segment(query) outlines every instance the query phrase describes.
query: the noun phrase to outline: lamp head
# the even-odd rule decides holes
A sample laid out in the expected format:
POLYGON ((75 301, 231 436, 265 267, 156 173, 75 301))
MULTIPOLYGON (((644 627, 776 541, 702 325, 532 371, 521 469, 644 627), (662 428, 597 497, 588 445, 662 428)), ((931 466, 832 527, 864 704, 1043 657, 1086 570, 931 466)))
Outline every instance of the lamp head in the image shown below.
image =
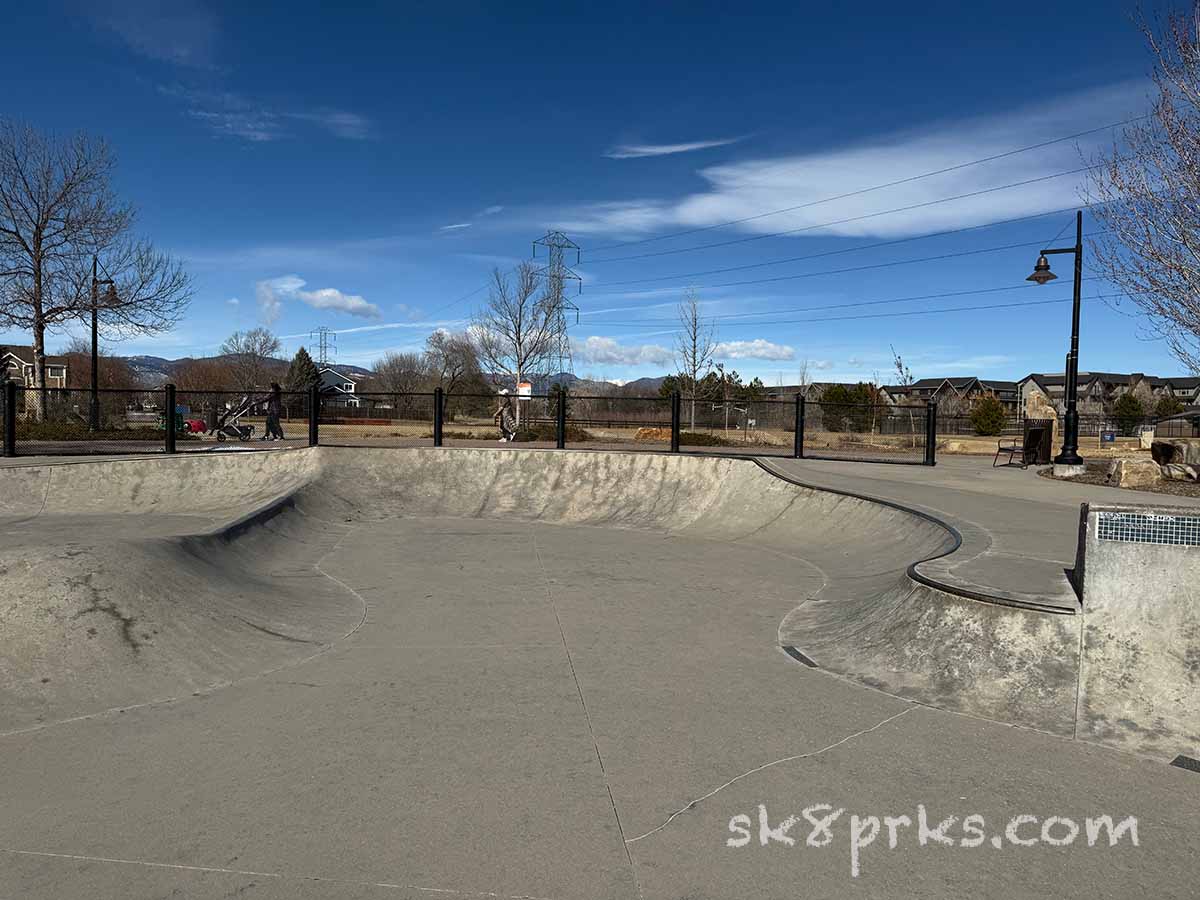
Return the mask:
POLYGON ((1046 256, 1043 254, 1038 257, 1033 273, 1026 280, 1033 281, 1041 286, 1058 277, 1050 270, 1050 265, 1046 256))

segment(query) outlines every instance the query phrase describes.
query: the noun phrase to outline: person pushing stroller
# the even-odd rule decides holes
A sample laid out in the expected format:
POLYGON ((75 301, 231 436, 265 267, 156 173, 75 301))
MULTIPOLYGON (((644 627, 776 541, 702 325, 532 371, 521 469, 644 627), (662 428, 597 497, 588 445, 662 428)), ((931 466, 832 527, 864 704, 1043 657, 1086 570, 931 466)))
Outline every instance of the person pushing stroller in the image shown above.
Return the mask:
POLYGON ((266 410, 266 432, 260 440, 280 440, 285 438, 281 427, 280 420, 282 408, 281 386, 273 381, 270 386, 270 391, 267 397, 265 406, 266 410))
POLYGON ((500 389, 499 394, 499 402, 498 407, 493 417, 500 431, 499 442, 510 442, 514 439, 516 432, 516 421, 512 405, 511 397, 507 389, 500 389))

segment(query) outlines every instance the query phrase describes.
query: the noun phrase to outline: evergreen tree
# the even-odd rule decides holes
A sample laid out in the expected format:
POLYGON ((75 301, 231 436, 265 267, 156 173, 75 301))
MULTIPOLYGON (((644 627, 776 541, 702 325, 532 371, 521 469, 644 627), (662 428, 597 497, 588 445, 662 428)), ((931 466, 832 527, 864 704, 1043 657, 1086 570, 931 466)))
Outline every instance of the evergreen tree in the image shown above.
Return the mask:
POLYGON ((994 436, 1002 434, 1008 417, 1007 412, 1002 401, 992 393, 987 393, 977 398, 971 408, 969 419, 976 433, 982 436, 994 436))
POLYGON ((290 365, 286 380, 288 391, 306 391, 320 383, 320 376, 318 368, 304 347, 300 347, 290 365))
POLYGON ((1171 395, 1165 395, 1160 398, 1156 404, 1154 410, 1154 415, 1158 418, 1166 418, 1183 412, 1184 408, 1183 404, 1175 397, 1171 395))
POLYGON ((1134 433, 1134 429, 1141 423, 1145 415, 1145 409, 1141 400, 1138 396, 1131 392, 1120 395, 1113 407, 1113 414, 1121 434, 1130 435, 1134 433))

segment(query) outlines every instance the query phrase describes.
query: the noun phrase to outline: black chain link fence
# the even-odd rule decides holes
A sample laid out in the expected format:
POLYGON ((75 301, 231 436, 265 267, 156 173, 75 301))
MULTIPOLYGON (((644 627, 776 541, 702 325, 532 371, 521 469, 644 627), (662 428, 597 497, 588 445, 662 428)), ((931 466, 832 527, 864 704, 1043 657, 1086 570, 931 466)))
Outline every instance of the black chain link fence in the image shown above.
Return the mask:
POLYGON ((929 440, 930 413, 928 406, 894 407, 881 404, 852 404, 808 402, 804 404, 803 456, 813 458, 843 459, 903 463, 920 463, 932 461, 932 455, 927 455, 929 440))
POLYGON ((434 393, 397 393, 326 394, 321 399, 319 421, 320 443, 331 446, 380 446, 405 447, 433 445, 434 393))

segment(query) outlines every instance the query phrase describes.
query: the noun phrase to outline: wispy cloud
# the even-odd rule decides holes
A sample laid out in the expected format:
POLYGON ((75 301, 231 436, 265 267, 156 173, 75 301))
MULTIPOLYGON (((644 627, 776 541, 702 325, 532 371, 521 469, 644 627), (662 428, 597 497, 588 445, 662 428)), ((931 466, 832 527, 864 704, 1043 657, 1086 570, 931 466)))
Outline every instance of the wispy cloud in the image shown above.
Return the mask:
POLYGON ((296 123, 305 124, 345 140, 364 140, 371 135, 371 123, 367 118, 356 113, 324 107, 308 110, 278 108, 257 99, 236 92, 201 89, 178 84, 159 86, 159 93, 183 103, 189 116, 207 127, 216 134, 256 143, 274 141, 298 136, 292 126, 296 123))
POLYGON ((472 223, 456 223, 442 226, 437 230, 445 232, 465 229, 471 227, 472 223))
POLYGON ((582 341, 572 341, 572 354, 575 359, 586 364, 630 366, 641 365, 664 365, 669 363, 672 357, 671 351, 667 348, 656 344, 622 345, 612 338, 596 336, 591 336, 582 341))
POLYGON ((803 236, 900 237, 1048 211, 1078 203, 1082 173, 856 221, 842 221, 1081 168, 1080 152, 1111 142, 1112 136, 1104 132, 889 187, 836 200, 830 198, 995 155, 1117 121, 1146 111, 1146 82, 1130 81, 1038 102, 1033 105, 996 114, 934 123, 899 134, 880 135, 874 140, 792 155, 730 163, 701 169, 698 174, 710 183, 707 190, 677 199, 646 197, 631 200, 603 202, 552 216, 565 231, 634 237, 667 229, 701 227, 740 220, 736 227, 747 233, 794 232, 803 236), (790 211, 763 217, 762 212, 786 208, 790 211))
POLYGON ((715 346, 714 354, 717 358, 734 359, 751 359, 780 361, 791 360, 795 358, 795 351, 793 347, 774 343, 761 338, 752 340, 730 341, 720 342, 715 346))
POLYGON ((625 144, 617 145, 604 152, 604 156, 613 159, 629 159, 670 155, 731 145, 744 140, 744 136, 736 137, 698 141, 669 144, 625 144))
POLYGON ((481 217, 495 215, 503 211, 505 207, 501 205, 493 205, 485 208, 478 215, 481 217))
POLYGON ((92 0, 76 7, 97 26, 115 34, 134 51, 151 59, 188 67, 209 68, 213 66, 213 53, 219 30, 218 20, 214 13, 197 0, 177 0, 168 4, 157 0, 92 0))
POLYGON ((295 299, 315 309, 336 311, 363 318, 382 318, 382 311, 359 295, 347 294, 335 288, 324 288, 305 291, 306 281, 295 274, 259 281, 256 285, 256 295, 263 320, 269 325, 279 318, 285 301, 295 299))
POLYGON ((240 300, 236 297, 232 297, 226 300, 226 302, 228 305, 236 307, 240 305, 240 300))
POLYGON ((311 123, 337 137, 350 140, 365 140, 371 136, 371 122, 366 117, 356 113, 328 108, 321 108, 309 111, 280 113, 285 118, 311 123))

